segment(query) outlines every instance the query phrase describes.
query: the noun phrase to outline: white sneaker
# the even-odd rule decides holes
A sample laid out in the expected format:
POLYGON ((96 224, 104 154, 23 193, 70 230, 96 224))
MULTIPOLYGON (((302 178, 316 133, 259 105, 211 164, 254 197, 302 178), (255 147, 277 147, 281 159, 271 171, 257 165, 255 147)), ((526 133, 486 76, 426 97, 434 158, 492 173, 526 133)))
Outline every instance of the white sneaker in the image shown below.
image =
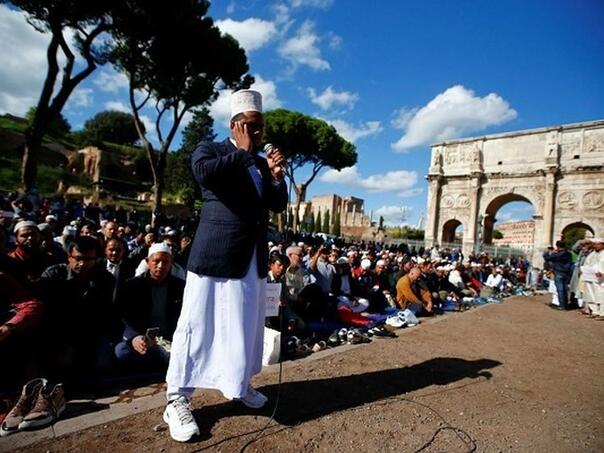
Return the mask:
POLYGON ((199 428, 193 417, 191 409, 191 405, 185 396, 179 396, 178 398, 169 402, 163 414, 163 420, 168 424, 171 437, 176 441, 181 442, 187 442, 195 435, 199 435, 200 433, 199 428))
POLYGON ((234 399, 241 402, 245 405, 250 408, 257 409, 261 408, 267 403, 268 399, 266 396, 256 390, 250 385, 247 393, 244 397, 240 398, 236 398, 234 399))

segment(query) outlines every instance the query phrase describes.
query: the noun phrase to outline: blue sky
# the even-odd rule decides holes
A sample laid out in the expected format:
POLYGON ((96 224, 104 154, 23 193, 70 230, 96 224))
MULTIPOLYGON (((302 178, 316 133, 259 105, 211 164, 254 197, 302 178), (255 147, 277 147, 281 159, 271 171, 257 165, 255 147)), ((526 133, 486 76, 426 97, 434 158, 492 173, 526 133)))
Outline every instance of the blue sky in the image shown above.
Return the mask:
MULTIPOLYGON (((391 225, 401 222, 403 212, 407 213, 405 222, 414 225, 425 208, 428 188, 424 178, 429 164, 429 144, 443 139, 458 138, 604 118, 604 2, 598 0, 452 1, 381 1, 374 4, 353 0, 214 1, 209 11, 222 31, 232 34, 247 51, 251 72, 257 79, 255 87, 264 94, 266 108, 280 107, 323 118, 357 146, 359 158, 356 166, 341 172, 324 171, 310 187, 309 195, 333 193, 363 197, 367 214, 373 210, 375 220, 381 213, 391 225)), ((0 40, 6 43, 0 59, 0 113, 21 114, 37 100, 45 68, 44 52, 48 37, 33 31, 20 14, 0 5, 0 40)), ((92 115, 108 108, 127 109, 126 80, 110 68, 101 68, 85 81, 70 100, 64 114, 76 130, 92 115)), ((226 91, 211 108, 219 138, 227 134, 228 98, 226 91)), ((531 218, 530 204, 509 203, 497 215, 502 220, 531 218)), ((173 147, 181 144, 178 136, 173 147)))

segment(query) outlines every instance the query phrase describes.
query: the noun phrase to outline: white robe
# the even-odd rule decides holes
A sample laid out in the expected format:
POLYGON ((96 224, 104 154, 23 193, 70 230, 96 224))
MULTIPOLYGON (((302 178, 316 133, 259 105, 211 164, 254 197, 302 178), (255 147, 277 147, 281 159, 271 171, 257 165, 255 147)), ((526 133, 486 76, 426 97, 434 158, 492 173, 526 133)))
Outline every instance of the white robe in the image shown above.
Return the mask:
POLYGON ((170 361, 166 379, 168 387, 168 399, 175 393, 190 396, 193 388, 219 389, 227 399, 238 398, 246 395, 251 378, 261 371, 265 312, 265 292, 266 280, 258 277, 255 250, 246 276, 242 279, 233 279, 210 277, 187 272, 182 309, 173 338, 170 361))

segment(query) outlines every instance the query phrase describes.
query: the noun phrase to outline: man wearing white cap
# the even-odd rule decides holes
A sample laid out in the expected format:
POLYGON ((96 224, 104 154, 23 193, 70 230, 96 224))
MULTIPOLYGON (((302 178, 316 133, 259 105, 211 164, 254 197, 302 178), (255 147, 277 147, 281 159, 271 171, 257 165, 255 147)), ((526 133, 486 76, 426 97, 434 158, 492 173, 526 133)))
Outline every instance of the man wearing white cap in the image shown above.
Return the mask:
POLYGON ((188 263, 182 310, 174 336, 167 376, 167 394, 168 404, 164 413, 172 438, 178 441, 187 441, 199 431, 191 412, 190 399, 195 388, 219 389, 226 398, 239 400, 248 407, 259 408, 266 404, 267 398, 251 387, 251 378, 261 370, 265 309, 265 289, 268 266, 267 243, 268 211, 282 212, 287 206, 287 189, 283 180, 285 159, 278 149, 269 150, 265 159, 257 156, 262 144, 263 127, 262 100, 260 93, 252 90, 242 90, 233 94, 231 101, 231 138, 219 143, 203 142, 198 145, 191 158, 193 174, 201 189, 204 202, 188 263))
POLYGON ((592 250, 585 260, 584 267, 589 268, 595 272, 595 279, 584 280, 584 290, 583 297, 592 316, 599 320, 604 320, 604 238, 592 238, 592 250))
POLYGON ((170 356, 165 349, 158 345, 157 337, 171 341, 181 309, 184 286, 184 281, 170 274, 173 261, 172 250, 170 246, 164 243, 156 243, 150 246, 146 260, 148 270, 142 274, 127 281, 120 292, 118 304, 121 310, 125 327, 123 335, 123 341, 116 345, 115 350, 116 356, 121 363, 136 365, 134 364, 162 367, 166 367, 170 356))

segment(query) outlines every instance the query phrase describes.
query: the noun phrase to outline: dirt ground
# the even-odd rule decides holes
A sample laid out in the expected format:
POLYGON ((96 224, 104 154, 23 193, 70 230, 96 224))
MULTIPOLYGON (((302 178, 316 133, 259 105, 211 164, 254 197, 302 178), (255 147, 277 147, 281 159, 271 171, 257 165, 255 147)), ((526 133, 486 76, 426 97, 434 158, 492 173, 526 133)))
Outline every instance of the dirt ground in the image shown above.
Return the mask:
MULTIPOLYGON (((510 299, 463 313, 443 316, 415 328, 399 330, 397 339, 381 339, 313 361, 285 362, 278 410, 273 423, 246 451, 403 451, 450 452, 478 451, 483 452, 517 451, 548 452, 604 451, 603 421, 604 417, 604 322, 588 319, 575 312, 560 312, 547 308, 548 295, 510 299)), ((271 398, 268 408, 255 412, 223 399, 217 392, 204 392, 194 400, 195 413, 202 435, 191 443, 179 444, 171 440, 161 421, 160 408, 27 448, 35 452, 143 452, 240 451, 269 420, 277 393, 278 371, 272 370, 259 375, 254 384, 271 398)))

